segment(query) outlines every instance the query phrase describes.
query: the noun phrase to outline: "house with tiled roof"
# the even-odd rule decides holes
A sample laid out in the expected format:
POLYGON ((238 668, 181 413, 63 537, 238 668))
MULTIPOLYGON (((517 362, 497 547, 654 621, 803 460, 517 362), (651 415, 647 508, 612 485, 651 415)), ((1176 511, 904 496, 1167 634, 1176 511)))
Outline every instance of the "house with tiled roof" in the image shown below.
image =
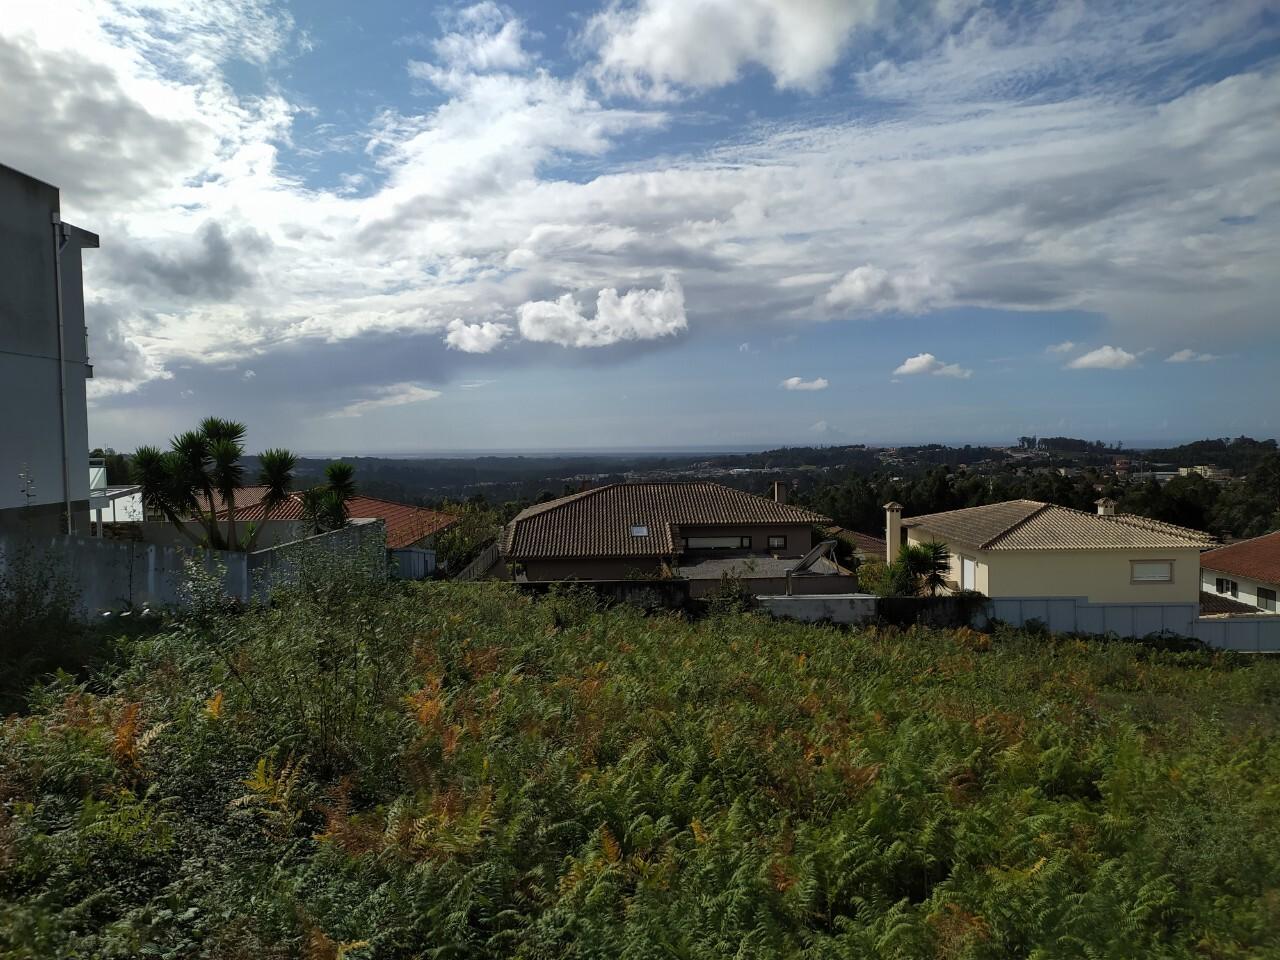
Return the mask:
POLYGON ((830 519, 786 502, 785 487, 776 484, 772 500, 709 481, 612 483, 526 508, 504 528, 498 547, 508 574, 528 581, 613 580, 662 576, 687 579, 706 586, 692 588, 693 596, 714 589, 725 575, 741 579, 758 592, 783 591, 788 581, 803 592, 851 592, 857 580, 830 555, 829 542, 815 538, 814 527, 830 524, 830 519))
POLYGON ((1235 601, 1237 605, 1244 608, 1225 612, 1246 613, 1278 613, 1277 597, 1280 592, 1280 530, 1269 534, 1227 545, 1201 554, 1201 591, 1218 598, 1235 601))
MULTIPOLYGON (((349 519, 379 519, 385 524, 388 551, 400 577, 420 580, 434 570, 434 555, 428 556, 434 548, 435 537, 458 522, 458 516, 422 507, 357 494, 346 502, 349 519)), ((296 527, 306 517, 301 493, 294 493, 270 512, 269 523, 293 523, 296 527)), ((245 488, 251 491, 243 503, 237 496, 236 521, 251 523, 264 521, 266 514, 263 498, 252 488, 245 488)), ((217 515, 224 519, 227 512, 224 506, 217 515)))
POLYGON ((1095 514, 1032 500, 1018 500, 905 518, 898 503, 886 504, 886 559, 891 563, 904 543, 946 543, 951 554, 950 585, 953 590, 976 590, 992 598, 1041 597, 1069 597, 1095 604, 1196 604, 1200 601, 1200 552, 1217 544, 1213 537, 1203 532, 1115 511, 1115 501, 1103 498, 1095 514))

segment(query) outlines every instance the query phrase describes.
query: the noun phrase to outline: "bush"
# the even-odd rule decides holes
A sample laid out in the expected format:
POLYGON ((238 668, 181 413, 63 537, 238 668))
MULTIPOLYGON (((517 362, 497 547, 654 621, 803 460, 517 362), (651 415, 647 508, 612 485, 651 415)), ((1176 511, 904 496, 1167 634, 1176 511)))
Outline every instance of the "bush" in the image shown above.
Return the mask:
POLYGON ((1273 950, 1279 870, 1280 662, 1070 638, 925 629, 842 631, 731 613, 698 622, 602 605, 583 587, 559 588, 535 602, 506 584, 364 584, 316 573, 269 607, 191 617, 128 645, 125 667, 88 685, 59 679, 33 700, 31 716, 0 725, 0 957, 313 957, 800 956, 815 957, 1258 956, 1273 950))
POLYGON ((31 544, 23 544, 6 553, 0 552, 0 665, 0 716, 21 708, 27 691, 36 678, 60 669, 79 670, 102 654, 102 639, 78 621, 76 614, 78 594, 66 570, 55 555, 39 553, 31 544))

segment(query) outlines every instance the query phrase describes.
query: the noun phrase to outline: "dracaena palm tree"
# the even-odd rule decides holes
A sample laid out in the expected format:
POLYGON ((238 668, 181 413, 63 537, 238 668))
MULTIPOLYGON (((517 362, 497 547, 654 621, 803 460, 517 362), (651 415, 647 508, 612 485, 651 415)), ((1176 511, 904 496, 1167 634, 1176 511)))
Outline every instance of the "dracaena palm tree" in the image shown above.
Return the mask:
MULTIPOLYGON (((211 417, 205 419, 198 430, 184 432, 173 438, 168 452, 149 446, 140 447, 133 456, 132 471, 134 481, 140 485, 144 502, 148 508, 158 512, 177 527, 188 540, 217 549, 240 549, 236 521, 236 494, 243 487, 245 472, 242 463, 245 426, 238 422, 211 417), (220 528, 215 492, 226 508, 226 532, 220 528), (194 534, 187 521, 196 519, 204 530, 203 540, 194 534)), ((264 506, 267 516, 287 498, 296 458, 286 450, 270 450, 261 455, 263 482, 269 489, 264 506)), ((244 549, 251 549, 257 535, 255 530, 244 549)))
MULTIPOLYGON (((219 494, 227 513, 226 547, 231 550, 237 550, 239 546, 237 536, 235 494, 244 484, 244 469, 240 462, 244 450, 243 441, 246 431, 243 423, 212 417, 202 420, 200 432, 205 437, 210 464, 209 471, 210 486, 219 494)), ((215 527, 217 520, 211 517, 215 527)), ((214 513, 210 504, 210 514, 214 513)))
POLYGON ((313 534, 344 527, 348 519, 348 502, 355 496, 354 467, 343 462, 333 462, 326 467, 326 483, 306 491, 302 496, 304 517, 313 534))
MULTIPOLYGON (((259 467, 258 484, 267 488, 261 501, 264 513, 264 520, 269 519, 290 496, 294 477, 293 473, 297 463, 297 457, 288 450, 281 448, 272 448, 259 454, 259 467)), ((253 551, 264 525, 260 522, 251 529, 245 547, 246 551, 253 551)))
POLYGON ((946 576, 950 569, 951 556, 948 547, 944 544, 937 541, 917 544, 909 544, 901 550, 895 563, 900 566, 910 587, 910 592, 935 596, 947 587, 946 576))

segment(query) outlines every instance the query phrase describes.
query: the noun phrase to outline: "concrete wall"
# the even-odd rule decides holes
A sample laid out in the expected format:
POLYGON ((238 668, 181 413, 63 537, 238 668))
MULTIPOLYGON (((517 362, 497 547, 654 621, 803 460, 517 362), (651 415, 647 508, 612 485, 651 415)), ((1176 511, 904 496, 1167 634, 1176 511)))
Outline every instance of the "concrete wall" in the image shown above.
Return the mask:
POLYGON ((875 620, 878 598, 873 595, 857 594, 839 594, 828 596, 761 595, 756 598, 760 608, 776 617, 811 622, 827 621, 840 624, 853 625, 875 620))
POLYGON ((1042 597, 996 598, 988 601, 987 610, 989 615, 1012 625, 1021 626, 1031 620, 1038 620, 1054 632, 1072 632, 1101 635, 1112 633, 1123 637, 1140 638, 1155 633, 1168 632, 1185 637, 1194 637, 1199 611, 1198 603, 1094 603, 1083 597, 1042 597))
MULTIPOLYGON (((1164 604, 1198 603, 1200 586, 1199 550, 1195 548, 1148 550, 1107 549, 1087 550, 975 550, 960 544, 949 544, 952 555, 950 578, 960 584, 962 557, 969 556, 977 561, 975 589, 991 597, 1085 597, 1092 603, 1164 604), (1131 583, 1131 561, 1173 561, 1174 574, 1172 583, 1131 583)), ((921 543, 933 539, 928 532, 908 527, 908 543, 921 543)))
POLYGON ((1217 594, 1216 581, 1219 577, 1235 581, 1238 587, 1238 595, 1233 598, 1242 603, 1261 608, 1258 599, 1258 588, 1263 587, 1280 593, 1280 586, 1232 574, 1223 573, 1206 568, 1202 568, 1200 572, 1201 576, 1201 590, 1213 594, 1217 594))
POLYGON ((431 576, 436 571, 436 554, 434 550, 412 547, 388 551, 389 555, 389 574, 396 579, 423 580, 431 576))
POLYGON ((1248 652, 1280 652, 1280 616, 1243 616, 1220 618, 1199 618, 1195 623, 1194 636, 1211 647, 1248 652))
MULTIPOLYGON (((793 576, 791 585, 793 594, 800 596, 847 594, 857 590, 857 578, 838 575, 812 575, 808 576, 793 576)), ((786 577, 762 577, 740 576, 739 580, 744 587, 755 595, 785 595, 787 590, 786 577)), ((702 598, 716 594, 721 589, 721 581, 717 579, 689 579, 690 595, 695 598, 702 598)))
MULTIPOLYGON (((54 242, 51 215, 60 209, 58 189, 0 165, 0 410, 7 411, 0 425, 0 532, 40 535, 60 532, 64 493, 63 482, 54 242), (35 478, 35 497, 29 501, 19 492, 18 475, 25 467, 35 478)), ((71 239, 63 253, 64 361, 69 493, 78 530, 87 531, 88 447, 86 404, 86 338, 81 273, 81 247, 97 246, 95 237, 71 227, 71 239)))
POLYGON ((183 547, 62 535, 26 539, 0 536, 0 565, 11 562, 25 551, 52 559, 57 569, 67 575, 79 594, 81 615, 91 621, 105 612, 141 608, 182 607, 186 605, 187 561, 194 558, 208 570, 221 572, 224 595, 241 600, 265 599, 273 589, 296 581, 308 564, 324 554, 348 563, 357 556, 365 562, 351 567, 376 578, 386 576, 385 526, 382 521, 359 520, 340 530, 254 552, 197 551, 183 547))

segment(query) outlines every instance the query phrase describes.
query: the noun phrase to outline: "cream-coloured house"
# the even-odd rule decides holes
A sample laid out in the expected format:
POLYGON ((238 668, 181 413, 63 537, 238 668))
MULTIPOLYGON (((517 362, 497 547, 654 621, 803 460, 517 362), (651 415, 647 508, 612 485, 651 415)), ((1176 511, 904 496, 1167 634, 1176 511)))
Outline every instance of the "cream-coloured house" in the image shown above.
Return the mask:
POLYGON ((952 556, 949 581, 953 590, 972 589, 994 598, 1074 598, 1093 604, 1198 604, 1200 588, 1200 552, 1216 543, 1209 534, 1128 514, 1116 514, 1114 501, 1102 499, 1095 514, 1031 500, 1018 500, 903 519, 899 503, 886 504, 886 555, 891 563, 904 543, 944 542, 952 556))

